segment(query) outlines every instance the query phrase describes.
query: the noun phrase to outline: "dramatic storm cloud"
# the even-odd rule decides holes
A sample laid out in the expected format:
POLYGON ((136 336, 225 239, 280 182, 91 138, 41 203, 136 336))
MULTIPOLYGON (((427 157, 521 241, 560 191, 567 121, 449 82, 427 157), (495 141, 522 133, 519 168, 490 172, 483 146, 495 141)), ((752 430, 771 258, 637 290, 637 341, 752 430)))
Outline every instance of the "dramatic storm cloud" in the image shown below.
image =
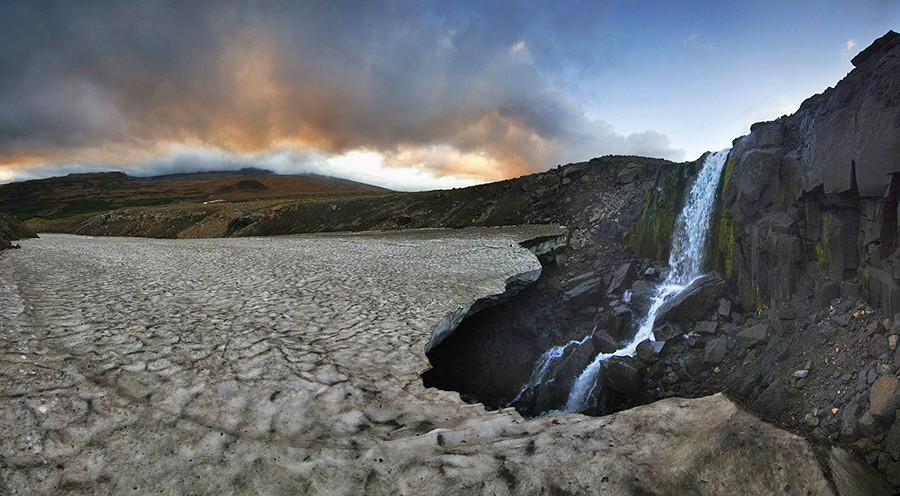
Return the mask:
MULTIPOLYGON (((392 2, 265 2, 255 6, 242 2, 115 2, 5 3, 0 28, 12 42, 0 45, 0 163, 7 166, 44 165, 44 172, 135 165, 133 170, 153 173, 147 165, 180 163, 187 169, 192 155, 176 156, 183 147, 212 149, 210 156, 253 153, 316 152, 322 156, 340 156, 356 150, 380 154, 384 165, 423 169, 425 174, 492 181, 606 153, 628 153, 681 158, 665 136, 652 130, 623 137, 604 121, 587 119, 582 108, 536 65, 523 29, 525 9, 511 4, 473 12, 448 5, 392 2)), ((309 159, 297 161, 299 171, 311 167, 309 159)), ((239 158, 216 165, 245 162, 239 158)), ((208 161, 199 161, 196 168, 209 166, 208 161)))
POLYGON ((119 169, 139 174, 268 164, 283 171, 346 174, 403 189, 453 186, 504 178, 606 154, 638 154, 674 159, 695 158, 705 150, 721 148, 756 120, 775 117, 836 80, 849 68, 850 41, 874 39, 892 18, 877 8, 847 9, 828 0, 811 9, 782 7, 777 21, 764 14, 773 9, 744 7, 689 9, 656 3, 538 2, 265 1, 144 1, 30 2, 0 2, 0 182, 75 171, 119 169), (835 28, 833 18, 849 27, 835 28))

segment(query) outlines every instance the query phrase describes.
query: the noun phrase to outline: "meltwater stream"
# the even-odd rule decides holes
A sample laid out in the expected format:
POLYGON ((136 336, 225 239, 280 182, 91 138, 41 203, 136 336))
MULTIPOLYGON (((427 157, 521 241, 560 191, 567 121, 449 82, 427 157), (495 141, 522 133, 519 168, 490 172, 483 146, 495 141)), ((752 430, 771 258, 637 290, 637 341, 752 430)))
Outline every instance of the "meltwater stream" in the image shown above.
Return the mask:
MULTIPOLYGON (((670 270, 666 277, 657 287, 647 314, 641 323, 639 329, 631 341, 615 352, 598 354, 573 383, 563 411, 575 413, 588 409, 602 363, 614 356, 634 356, 638 344, 647 339, 654 339, 653 329, 658 311, 665 302, 682 291, 701 275, 704 250, 709 229, 711 212, 722 171, 728 155, 729 148, 708 155, 690 191, 683 208, 675 223, 669 261, 670 270)), ((540 368, 546 370, 546 364, 540 368)))

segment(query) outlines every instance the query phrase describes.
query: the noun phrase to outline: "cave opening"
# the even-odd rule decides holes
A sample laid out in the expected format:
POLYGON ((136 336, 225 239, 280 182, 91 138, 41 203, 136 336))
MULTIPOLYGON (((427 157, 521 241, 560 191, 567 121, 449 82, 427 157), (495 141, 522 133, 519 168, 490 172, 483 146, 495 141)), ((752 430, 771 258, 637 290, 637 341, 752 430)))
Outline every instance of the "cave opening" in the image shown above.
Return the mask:
MULTIPOLYGON (((627 340, 635 331, 634 315, 619 314, 606 308, 617 302, 614 295, 586 305, 573 305, 562 296, 564 292, 559 281, 567 275, 552 263, 545 263, 540 279, 503 303, 483 309, 465 318, 450 336, 426 353, 432 367, 421 374, 425 386, 459 393, 462 400, 470 404, 481 403, 488 411, 512 406, 527 419, 564 409, 572 384, 597 354, 615 349, 619 340, 610 335, 627 340), (538 386, 527 387, 543 363, 545 376, 538 386), (550 349, 559 352, 550 363, 542 362, 550 349)), ((641 370, 629 359, 615 359, 605 364, 593 392, 590 406, 580 412, 590 415, 603 415, 645 403, 641 370)), ((607 288, 608 276, 598 287, 607 288)))

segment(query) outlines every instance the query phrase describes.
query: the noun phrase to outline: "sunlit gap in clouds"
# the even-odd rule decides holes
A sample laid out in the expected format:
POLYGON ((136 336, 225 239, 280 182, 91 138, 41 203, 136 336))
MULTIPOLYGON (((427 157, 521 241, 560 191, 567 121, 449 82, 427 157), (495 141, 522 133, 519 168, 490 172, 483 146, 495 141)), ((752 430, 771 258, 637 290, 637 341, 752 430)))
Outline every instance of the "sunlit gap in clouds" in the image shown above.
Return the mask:
POLYGON ((429 164, 414 160, 419 155, 389 154, 378 151, 361 149, 328 156, 313 151, 299 158, 296 152, 282 151, 268 154, 260 160, 259 167, 283 174, 310 173, 339 177, 396 190, 405 191, 458 188, 482 183, 486 180, 467 175, 449 173, 444 175, 437 174, 429 164))
POLYGON ((0 184, 5 184, 17 180, 16 174, 13 172, 3 167, 0 167, 0 184))

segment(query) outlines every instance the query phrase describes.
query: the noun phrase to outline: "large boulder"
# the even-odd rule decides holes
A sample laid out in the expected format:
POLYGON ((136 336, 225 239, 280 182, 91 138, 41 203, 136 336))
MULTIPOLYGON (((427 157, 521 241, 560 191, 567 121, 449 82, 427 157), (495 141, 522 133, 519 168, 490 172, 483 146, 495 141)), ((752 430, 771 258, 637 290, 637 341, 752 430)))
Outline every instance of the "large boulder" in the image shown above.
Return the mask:
POLYGON ((754 410, 766 417, 771 418, 777 418, 783 411, 785 407, 786 396, 786 392, 781 380, 777 379, 767 386, 759 395, 754 403, 754 410))
POLYGON ((694 328, 694 332, 698 334, 705 335, 713 335, 717 333, 718 329, 718 323, 714 321, 701 321, 696 324, 694 328))
POLYGON ((663 304, 657 314, 656 325, 661 325, 667 323, 690 323, 698 321, 707 316, 718 304, 718 300, 725 295, 726 283, 715 271, 698 278, 681 292, 671 298, 663 304))
POLYGON ((680 325, 667 323, 654 328, 653 336, 657 341, 665 342, 684 335, 683 330, 680 325))
POLYGON ((590 340, 596 354, 597 353, 611 353, 619 348, 619 343, 604 330, 600 329, 596 329, 592 334, 590 340))
POLYGON ((643 390, 643 371, 640 365, 633 358, 627 357, 612 357, 605 363, 603 374, 603 379, 606 383, 608 389, 621 394, 630 400, 640 400, 643 390))
POLYGON ((596 303, 602 291, 603 277, 592 277, 565 291, 562 296, 564 301, 570 306, 575 307, 583 306, 596 303))
POLYGON ((739 332, 736 337, 737 341, 746 347, 751 348, 763 343, 767 340, 768 336, 772 331, 771 325, 765 323, 761 323, 744 329, 739 332))
POLYGON ((607 323, 607 330, 609 335, 616 340, 621 341, 629 339, 634 333, 634 314, 630 308, 626 305, 618 305, 609 312, 607 323))
POLYGON ((858 426, 863 436, 874 438, 880 433, 882 426, 874 416, 870 410, 864 413, 860 418, 858 422, 858 426))
POLYGON ((718 338, 709 340, 705 344, 704 355, 703 362, 715 365, 721 363, 724 359, 727 353, 730 338, 727 336, 723 336, 718 338))
POLYGON ((898 408, 900 408, 900 382, 895 376, 887 375, 879 378, 872 384, 869 395, 870 403, 870 410, 875 418, 884 421, 892 421, 898 408))
POLYGON ((855 402, 850 402, 841 410, 840 419, 840 429, 841 439, 847 442, 852 442, 859 438, 860 432, 859 422, 860 406, 855 402))
POLYGON ((607 290, 607 295, 617 294, 621 294, 630 287, 632 283, 636 280, 638 276, 635 262, 629 261, 620 266, 613 275, 611 282, 607 290))
POLYGON ((657 293, 657 284, 647 280, 640 279, 634 282, 631 287, 631 299, 630 306, 638 313, 645 316, 649 309, 651 302, 657 293))
POLYGON ((665 343, 658 341, 648 339, 643 341, 636 346, 636 354, 638 358, 646 363, 653 363, 659 360, 663 354, 665 343))

